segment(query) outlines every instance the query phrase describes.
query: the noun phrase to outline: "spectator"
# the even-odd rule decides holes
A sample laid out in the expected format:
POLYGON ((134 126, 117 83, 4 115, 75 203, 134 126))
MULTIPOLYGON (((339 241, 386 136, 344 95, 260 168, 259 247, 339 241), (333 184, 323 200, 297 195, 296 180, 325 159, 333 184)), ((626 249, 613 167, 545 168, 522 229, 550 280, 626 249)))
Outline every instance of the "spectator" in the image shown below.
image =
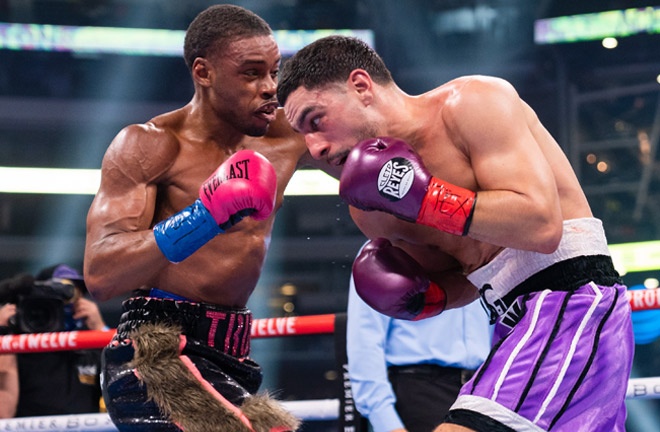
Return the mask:
POLYGON ((460 388, 472 375, 485 359, 490 349, 490 337, 489 318, 478 301, 463 308, 446 311, 440 315, 420 321, 409 321, 390 318, 369 307, 356 293, 354 282, 351 276, 349 291, 347 333, 347 348, 349 371, 354 399, 359 412, 369 420, 374 432, 429 432, 441 422, 458 395, 460 388))
MULTIPOLYGON (((100 361, 100 350, 84 350, 0 355, 0 418, 88 413, 100 411, 101 392, 99 383, 100 361)), ((68 265, 60 264, 41 270, 36 278, 20 275, 3 286, 11 285, 11 289, 3 291, 10 301, 0 308, 0 324, 6 333, 31 333, 35 328, 41 331, 108 330, 97 305, 85 297, 86 291, 82 276, 68 265)))

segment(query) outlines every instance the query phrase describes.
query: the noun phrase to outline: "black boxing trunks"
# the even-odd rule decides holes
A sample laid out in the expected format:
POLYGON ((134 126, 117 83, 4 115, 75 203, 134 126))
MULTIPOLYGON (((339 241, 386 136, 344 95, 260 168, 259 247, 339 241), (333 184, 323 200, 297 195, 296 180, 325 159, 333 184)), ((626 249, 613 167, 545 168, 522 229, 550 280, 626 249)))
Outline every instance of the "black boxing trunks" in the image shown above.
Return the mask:
POLYGON ((267 395, 257 393, 262 377, 261 367, 249 358, 252 315, 247 309, 229 309, 213 305, 169 298, 135 297, 125 301, 116 335, 103 352, 101 382, 103 395, 109 415, 119 431, 198 431, 277 432, 297 430, 298 420, 267 395))

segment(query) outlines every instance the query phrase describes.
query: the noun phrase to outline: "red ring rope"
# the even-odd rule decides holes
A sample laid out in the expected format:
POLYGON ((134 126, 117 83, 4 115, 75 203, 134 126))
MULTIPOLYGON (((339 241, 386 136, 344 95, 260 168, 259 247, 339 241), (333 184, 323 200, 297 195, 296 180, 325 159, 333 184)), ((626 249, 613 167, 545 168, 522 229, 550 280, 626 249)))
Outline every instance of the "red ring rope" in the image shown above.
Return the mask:
MULTIPOLYGON (((83 331, 23 334, 0 336, 0 353, 32 353, 73 350, 99 349, 107 345, 115 334, 115 330, 103 331, 90 331, 83 331)), ((250 335, 254 338, 264 338, 282 336, 320 334, 332 334, 334 330, 335 314, 320 315, 301 316, 274 318, 254 319, 250 335)))
MULTIPOLYGON (((28 353, 70 350, 99 349, 107 345, 115 334, 115 330, 105 331, 91 331, 82 331, 9 335, 0 336, 0 353, 28 353)), ((283 336, 321 334, 330 334, 334 332, 335 314, 330 314, 318 315, 254 319, 251 334, 252 338, 265 338, 283 336)), ((648 289, 627 291, 626 295, 633 311, 651 310, 660 309, 660 289, 648 289)))

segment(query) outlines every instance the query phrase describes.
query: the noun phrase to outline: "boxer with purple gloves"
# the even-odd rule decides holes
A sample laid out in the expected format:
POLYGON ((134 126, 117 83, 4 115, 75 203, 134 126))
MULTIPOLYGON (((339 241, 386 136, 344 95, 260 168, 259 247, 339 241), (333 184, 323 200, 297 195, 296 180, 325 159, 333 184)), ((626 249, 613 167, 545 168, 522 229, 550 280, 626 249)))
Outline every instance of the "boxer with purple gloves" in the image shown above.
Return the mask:
POLYGON ((480 297, 494 324, 493 348, 484 364, 463 388, 445 420, 434 432, 563 431, 624 432, 626 414, 625 397, 632 361, 634 342, 626 289, 612 263, 602 223, 595 216, 564 152, 530 107, 506 80, 484 76, 461 76, 420 95, 409 95, 398 87, 380 56, 364 42, 351 37, 329 36, 307 45, 287 61, 281 70, 277 96, 291 125, 304 135, 311 155, 341 169, 340 196, 351 205, 351 217, 370 241, 355 260, 352 270, 357 293, 374 309, 396 318, 416 320, 466 305, 480 297))
MULTIPOLYGON (((457 235, 467 235, 477 195, 473 192, 431 176, 414 150, 405 142, 395 138, 381 137, 362 141, 353 148, 346 159, 340 179, 340 196, 349 204, 359 209, 367 211, 381 210, 404 220, 433 227, 457 235)), ((353 273, 357 292, 366 303, 383 314, 399 319, 418 320, 439 314, 446 307, 446 292, 426 276, 423 269, 403 250, 392 245, 388 240, 380 238, 374 240, 363 249, 354 262, 353 273)))

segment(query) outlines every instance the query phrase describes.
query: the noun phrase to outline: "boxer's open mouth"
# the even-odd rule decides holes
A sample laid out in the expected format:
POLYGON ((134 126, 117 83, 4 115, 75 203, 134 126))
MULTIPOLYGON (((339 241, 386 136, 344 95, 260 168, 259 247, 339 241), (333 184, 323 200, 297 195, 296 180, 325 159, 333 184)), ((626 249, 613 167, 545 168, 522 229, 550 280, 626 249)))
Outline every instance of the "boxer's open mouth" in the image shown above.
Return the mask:
POLYGON ((263 105, 256 111, 256 115, 260 117, 269 122, 273 121, 276 116, 276 111, 278 107, 278 103, 269 103, 264 105, 263 105))

